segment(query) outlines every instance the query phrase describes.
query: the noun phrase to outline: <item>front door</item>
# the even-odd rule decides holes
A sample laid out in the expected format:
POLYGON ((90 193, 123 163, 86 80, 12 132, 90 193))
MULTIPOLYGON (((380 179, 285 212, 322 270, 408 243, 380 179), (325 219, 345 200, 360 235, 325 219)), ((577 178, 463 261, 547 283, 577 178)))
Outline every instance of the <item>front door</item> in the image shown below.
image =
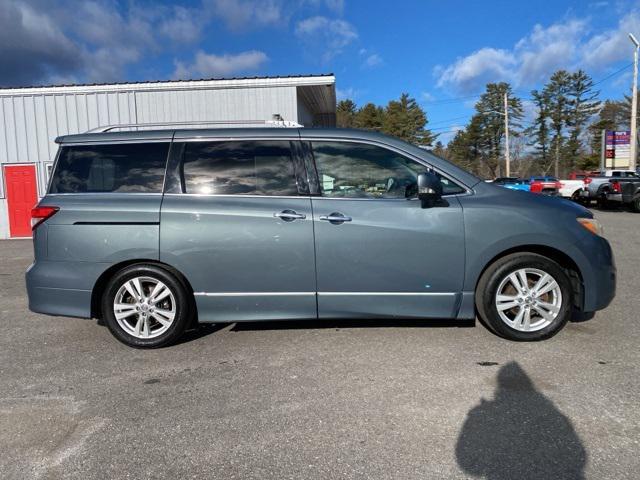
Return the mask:
POLYGON ((310 198, 303 184, 307 176, 300 171, 304 166, 293 152, 299 143, 283 140, 215 141, 186 142, 180 147, 174 144, 174 152, 182 147, 175 177, 179 179, 179 191, 165 194, 161 210, 161 235, 160 248, 161 260, 176 267, 186 276, 194 291, 200 321, 222 321, 317 318, 312 210, 310 198))
POLYGON ((38 201, 37 193, 36 174, 35 165, 20 165, 12 166, 6 165, 4 168, 7 202, 8 206, 10 237, 29 237, 32 235, 31 226, 31 210, 38 201))
MULTIPOLYGON (((312 149, 316 165, 321 196, 312 198, 314 216, 318 295, 318 313, 320 318, 361 317, 416 317, 449 318, 455 315, 463 282, 465 253, 462 208, 456 196, 448 196, 441 206, 423 209, 417 198, 417 174, 426 171, 427 167, 393 151, 374 145, 359 143, 312 141, 312 149)), ((445 193, 453 194, 464 192, 462 188, 445 179, 445 193)))

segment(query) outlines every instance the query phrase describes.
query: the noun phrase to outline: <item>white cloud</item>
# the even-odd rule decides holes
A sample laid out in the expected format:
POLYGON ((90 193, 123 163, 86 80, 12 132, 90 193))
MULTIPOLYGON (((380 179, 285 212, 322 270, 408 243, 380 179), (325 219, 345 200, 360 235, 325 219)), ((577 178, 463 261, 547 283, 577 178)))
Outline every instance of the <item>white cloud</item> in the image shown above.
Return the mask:
POLYGON ((208 78, 234 75, 240 73, 251 71, 261 68, 268 60, 267 54, 260 51, 252 50, 234 54, 227 54, 219 55, 206 53, 202 51, 197 52, 193 63, 189 64, 182 62, 176 62, 176 68, 173 76, 180 79, 193 78, 208 78))
POLYGON ((277 0, 204 0, 205 10, 213 15, 222 19, 231 30, 240 30, 249 28, 253 26, 261 26, 277 24, 283 21, 284 19, 282 2, 277 0))
POLYGON ((367 67, 374 67, 382 65, 384 62, 381 56, 375 53, 368 56, 367 57, 364 61, 364 66, 367 67))
POLYGON ((82 52, 79 46, 68 37, 48 12, 35 10, 32 6, 20 1, 9 1, 0 8, 0 55, 2 68, 0 68, 0 85, 7 86, 32 84, 55 77, 67 77, 69 72, 75 71, 80 68, 82 63, 80 56, 82 52))
POLYGON ((553 71, 570 66, 575 62, 580 40, 586 29, 586 20, 570 20, 564 23, 556 24, 544 29, 541 25, 535 25, 532 33, 518 42, 515 47, 515 53, 519 63, 516 80, 517 84, 530 84, 543 80, 553 71))
POLYGON ((555 71, 562 68, 569 70, 580 68, 603 72, 609 65, 630 57, 632 49, 626 34, 630 31, 640 31, 640 14, 636 10, 622 17, 617 26, 613 29, 593 33, 588 19, 573 18, 544 27, 536 24, 531 32, 520 40, 510 49, 482 48, 446 66, 438 66, 434 70, 438 86, 465 93, 481 90, 487 82, 507 81, 512 83, 517 87, 528 87, 546 79, 555 71))
POLYGON ((458 90, 465 92, 473 91, 478 89, 478 85, 482 85, 488 81, 505 80, 511 77, 513 69, 517 62, 513 52, 491 48, 483 48, 466 57, 458 59, 455 63, 441 70, 437 84, 438 87, 447 87, 451 86, 458 90))
POLYGON ((640 33, 640 15, 636 12, 632 12, 619 21, 617 28, 609 30, 594 36, 587 42, 584 48, 584 59, 587 66, 592 67, 609 64, 626 58, 630 58, 633 46, 628 36, 629 32, 640 33))
POLYGON ((160 32, 175 42, 184 43, 190 43, 194 42, 200 38, 204 24, 204 20, 199 13, 195 10, 179 6, 175 6, 171 15, 160 23, 159 28, 160 32))
POLYGON ((323 6, 332 11, 336 13, 341 14, 344 10, 344 0, 302 0, 301 4, 307 4, 315 7, 319 7, 323 6))
POLYGON ((421 93, 421 99, 426 102, 430 102, 435 100, 435 97, 429 92, 425 91, 421 93))
POLYGON ((341 52, 343 48, 347 46, 358 38, 358 34, 354 26, 345 20, 339 19, 332 19, 322 16, 314 16, 298 22, 295 28, 295 34, 309 46, 313 49, 318 49, 325 52, 322 54, 323 60, 327 61, 341 52))

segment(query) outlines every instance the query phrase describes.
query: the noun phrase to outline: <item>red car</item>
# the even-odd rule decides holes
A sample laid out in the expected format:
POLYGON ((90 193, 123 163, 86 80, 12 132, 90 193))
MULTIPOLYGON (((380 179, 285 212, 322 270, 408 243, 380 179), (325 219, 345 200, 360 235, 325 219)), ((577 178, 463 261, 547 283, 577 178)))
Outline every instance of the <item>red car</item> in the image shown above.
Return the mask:
POLYGON ((546 195, 555 196, 559 195, 559 192, 561 187, 561 183, 557 178, 548 176, 544 176, 538 177, 535 176, 530 178, 530 192, 535 193, 546 195))

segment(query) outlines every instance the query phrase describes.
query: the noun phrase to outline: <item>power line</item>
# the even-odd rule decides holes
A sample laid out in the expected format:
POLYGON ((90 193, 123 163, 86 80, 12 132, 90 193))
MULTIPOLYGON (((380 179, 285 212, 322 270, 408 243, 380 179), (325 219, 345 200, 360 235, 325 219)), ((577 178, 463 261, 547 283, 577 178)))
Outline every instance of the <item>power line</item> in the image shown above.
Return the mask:
POLYGON ((593 86, 597 85, 613 77, 622 72, 633 65, 633 61, 625 66, 609 75, 594 83, 593 86))

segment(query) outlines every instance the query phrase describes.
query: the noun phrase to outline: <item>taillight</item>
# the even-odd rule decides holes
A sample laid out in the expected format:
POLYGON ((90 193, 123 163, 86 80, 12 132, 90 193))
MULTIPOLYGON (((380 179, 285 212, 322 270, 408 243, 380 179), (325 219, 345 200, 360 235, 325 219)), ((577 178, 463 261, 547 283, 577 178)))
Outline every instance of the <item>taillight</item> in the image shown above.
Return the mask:
POLYGON ((616 181, 612 181, 611 184, 613 192, 618 193, 622 193, 621 185, 620 182, 616 181))
POLYGON ((31 225, 33 231, 36 227, 59 211, 59 207, 47 206, 35 206, 31 211, 31 225))
POLYGON ((592 178, 590 177, 586 177, 588 178, 585 178, 583 182, 584 182, 585 185, 587 185, 591 183, 592 182, 592 178))

